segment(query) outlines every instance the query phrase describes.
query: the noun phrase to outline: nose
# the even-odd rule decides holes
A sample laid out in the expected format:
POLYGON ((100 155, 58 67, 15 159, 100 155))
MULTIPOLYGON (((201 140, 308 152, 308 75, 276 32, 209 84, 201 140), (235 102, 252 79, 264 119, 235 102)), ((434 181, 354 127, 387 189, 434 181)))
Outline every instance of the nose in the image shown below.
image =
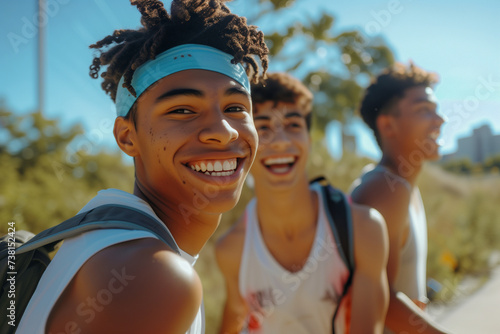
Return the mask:
POLYGON ((289 139, 285 130, 283 126, 276 126, 272 134, 272 138, 269 138, 270 142, 272 148, 278 150, 286 148, 290 143, 290 139, 289 139))
POLYGON ((199 134, 199 141, 206 143, 215 143, 223 145, 226 145, 235 140, 239 137, 238 131, 227 121, 222 113, 218 112, 207 115, 207 125, 203 128, 199 134))
POLYGON ((444 125, 442 124, 446 122, 445 118, 446 117, 441 115, 437 113, 435 115, 435 121, 438 125, 439 126, 444 125))

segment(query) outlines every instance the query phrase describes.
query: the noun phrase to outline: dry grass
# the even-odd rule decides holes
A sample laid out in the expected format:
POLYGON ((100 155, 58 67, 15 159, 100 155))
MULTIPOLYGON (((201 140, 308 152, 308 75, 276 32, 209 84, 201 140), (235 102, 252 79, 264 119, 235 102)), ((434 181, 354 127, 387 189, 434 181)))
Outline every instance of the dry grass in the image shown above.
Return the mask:
MULTIPOLYGON (((422 193, 428 221, 429 246, 428 261, 428 277, 436 280, 442 284, 443 289, 437 298, 450 299, 458 282, 466 275, 485 274, 488 270, 488 259, 492 251, 500 248, 500 226, 498 217, 500 213, 500 176, 481 176, 467 177, 446 172, 436 165, 427 165, 420 176, 418 184, 422 193)), ((214 242, 221 235, 237 220, 252 195, 251 189, 245 188, 241 200, 235 209, 224 215, 219 229, 206 245, 196 266, 203 282, 206 313, 207 333, 216 333, 220 322, 225 295, 224 284, 214 258, 214 242)), ((361 170, 370 160, 366 158, 361 158, 353 154, 347 154, 339 161, 332 161, 322 143, 314 144, 309 166, 310 176, 324 175, 339 189, 347 191, 351 183, 358 177, 361 170)))

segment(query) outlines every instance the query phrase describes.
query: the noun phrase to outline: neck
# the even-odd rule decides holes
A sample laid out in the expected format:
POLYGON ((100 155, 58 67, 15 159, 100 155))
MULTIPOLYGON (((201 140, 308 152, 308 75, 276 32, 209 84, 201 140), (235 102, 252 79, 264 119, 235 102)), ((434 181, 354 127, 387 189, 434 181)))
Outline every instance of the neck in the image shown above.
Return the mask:
POLYGON ((273 187, 260 187, 256 184, 255 191, 258 202, 256 207, 259 222, 263 234, 271 234, 288 238, 293 238, 300 235, 303 231, 315 226, 317 219, 317 197, 313 191, 309 189, 309 184, 306 177, 304 180, 290 188, 286 189, 277 189, 273 187))
POLYGON ((385 167, 395 174, 405 179, 413 186, 414 186, 417 178, 422 168, 423 163, 423 159, 416 159, 411 157, 411 155, 397 154, 392 154, 389 152, 384 152, 379 164, 385 167))
POLYGON ((193 256, 197 255, 214 232, 220 222, 221 214, 199 212, 201 211, 187 206, 183 207, 177 203, 173 203, 163 200, 158 196, 142 188, 136 179, 133 193, 148 203, 160 219, 166 226, 172 234, 176 242, 181 249, 187 253, 193 256))

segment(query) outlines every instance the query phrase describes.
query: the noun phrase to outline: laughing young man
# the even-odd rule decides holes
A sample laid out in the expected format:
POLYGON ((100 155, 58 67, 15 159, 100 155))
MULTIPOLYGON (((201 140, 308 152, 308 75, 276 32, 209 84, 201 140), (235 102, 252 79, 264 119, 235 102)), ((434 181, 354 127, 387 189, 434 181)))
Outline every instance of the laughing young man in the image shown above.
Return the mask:
POLYGON ((103 66, 108 66, 100 75, 103 79, 102 87, 116 103, 117 115, 113 133, 121 150, 135 160, 135 181, 133 194, 114 189, 103 190, 83 208, 82 213, 103 204, 116 204, 131 207, 152 216, 161 227, 169 230, 180 250, 180 256, 149 232, 122 230, 95 230, 65 241, 43 276, 23 316, 17 333, 30 334, 54 333, 107 334, 146 333, 151 334, 204 333, 204 322, 201 304, 202 292, 199 278, 192 267, 201 249, 217 227, 222 213, 232 208, 238 201, 245 178, 254 159, 257 146, 257 134, 253 123, 248 70, 253 69, 253 79, 257 80, 260 71, 254 55, 260 58, 265 71, 267 67, 267 51, 262 33, 253 26, 248 26, 245 19, 232 14, 222 1, 213 0, 173 1, 169 15, 160 1, 131 1, 140 10, 142 27, 137 30, 118 30, 90 47, 101 52, 93 61, 89 74, 97 79, 103 66))
POLYGON ((309 131, 312 103, 312 94, 301 82, 284 73, 272 73, 262 84, 252 85, 252 98, 254 109, 254 120, 259 136, 259 147, 256 159, 251 171, 254 181, 256 197, 250 202, 244 214, 231 230, 218 241, 216 248, 217 261, 225 279, 227 296, 220 333, 284 333, 291 334, 308 333, 323 334, 332 333, 332 319, 336 313, 335 325, 336 333, 381 333, 387 304, 387 285, 385 269, 387 257, 385 228, 381 216, 375 211, 361 205, 351 205, 352 223, 355 269, 349 294, 342 299, 344 287, 348 284, 349 270, 342 259, 336 237, 329 226, 319 183, 309 184, 306 168, 311 142, 309 131))
POLYGON ((427 227, 424 209, 419 191, 415 184, 425 161, 439 159, 437 140, 443 120, 437 112, 437 101, 432 89, 437 80, 436 75, 425 71, 411 64, 407 66, 397 64, 377 77, 375 81, 367 88, 361 107, 361 114, 364 120, 373 131, 382 152, 382 157, 378 164, 365 167, 363 176, 353 184, 352 199, 355 203, 367 205, 376 209, 383 215, 386 222, 389 238, 389 257, 387 267, 388 280, 390 288, 390 302, 386 320, 386 333, 413 333, 417 334, 444 333, 422 310, 426 302, 427 227))

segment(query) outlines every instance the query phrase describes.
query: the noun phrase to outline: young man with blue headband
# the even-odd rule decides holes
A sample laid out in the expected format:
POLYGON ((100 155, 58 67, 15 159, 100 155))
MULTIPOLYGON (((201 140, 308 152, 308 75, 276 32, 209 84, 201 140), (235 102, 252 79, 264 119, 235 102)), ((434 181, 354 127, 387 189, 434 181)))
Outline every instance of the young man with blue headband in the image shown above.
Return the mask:
POLYGON ((118 30, 90 47, 100 51, 100 55, 94 58, 90 74, 96 79, 103 65, 108 67, 100 75, 103 79, 102 87, 116 103, 117 116, 114 129, 115 138, 121 150, 135 160, 135 181, 133 194, 114 189, 103 190, 80 211, 85 212, 101 205, 113 204, 131 207, 155 218, 160 227, 168 229, 178 247, 180 255, 148 231, 128 230, 94 230, 65 241, 45 272, 23 316, 17 333, 41 334, 46 333, 153 333, 204 333, 201 284, 198 276, 192 267, 201 249, 217 227, 222 213, 232 208, 238 201, 244 181, 255 156, 257 145, 257 134, 253 123, 248 74, 253 69, 252 81, 258 80, 259 66, 253 56, 259 57, 265 73, 267 66, 267 50, 262 33, 254 26, 247 25, 246 20, 231 13, 222 0, 173 0, 169 15, 160 1, 132 1, 142 14, 141 22, 143 27, 137 30, 118 30))

